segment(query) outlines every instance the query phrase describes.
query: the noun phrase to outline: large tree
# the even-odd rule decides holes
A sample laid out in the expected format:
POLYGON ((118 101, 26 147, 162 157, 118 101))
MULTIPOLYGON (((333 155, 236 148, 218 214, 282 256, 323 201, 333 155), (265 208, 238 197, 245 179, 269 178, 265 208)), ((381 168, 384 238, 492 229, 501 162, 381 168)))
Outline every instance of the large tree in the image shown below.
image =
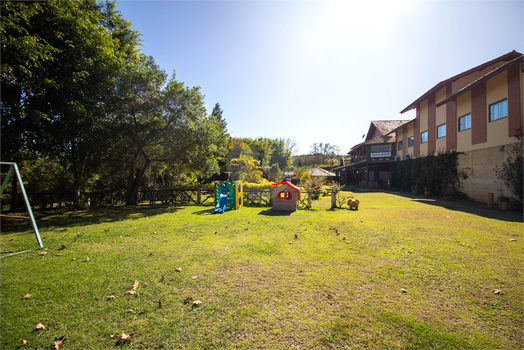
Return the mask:
POLYGON ((16 152, 25 148, 55 157, 68 159, 73 173, 74 203, 78 207, 83 174, 89 158, 106 147, 111 135, 108 126, 112 121, 105 118, 114 100, 115 79, 130 58, 137 54, 138 33, 130 29, 130 22, 126 21, 116 9, 116 3, 109 1, 103 3, 93 0, 80 1, 60 1, 12 3, 2 1, 2 135, 17 135, 23 127, 22 137, 2 139, 2 157, 12 152, 11 159, 17 159, 16 152), (4 87, 8 92, 4 99, 4 87))
POLYGON ((173 176, 190 173, 196 176, 208 175, 218 170, 217 158, 225 152, 227 139, 218 120, 212 116, 207 116, 202 94, 199 87, 187 88, 183 83, 176 80, 175 74, 168 80, 165 72, 157 66, 151 56, 141 56, 139 61, 129 64, 119 82, 119 92, 122 108, 115 117, 118 121, 120 140, 115 146, 115 150, 122 161, 127 174, 126 204, 131 205, 137 204, 139 200, 139 190, 144 187, 148 172, 152 166, 156 168, 164 167, 170 171, 173 176))

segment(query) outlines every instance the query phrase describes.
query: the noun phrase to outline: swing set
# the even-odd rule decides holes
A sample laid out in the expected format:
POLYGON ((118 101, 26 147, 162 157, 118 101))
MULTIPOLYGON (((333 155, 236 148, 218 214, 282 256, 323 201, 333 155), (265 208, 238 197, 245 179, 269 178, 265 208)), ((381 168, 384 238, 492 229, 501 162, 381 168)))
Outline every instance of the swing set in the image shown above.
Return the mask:
POLYGON ((23 198, 25 202, 29 217, 26 217, 0 214, 0 217, 20 219, 26 219, 31 220, 32 225, 38 245, 43 248, 43 245, 38 229, 36 222, 34 218, 28 197, 26 193, 20 173, 17 164, 12 162, 0 162, 0 165, 9 165, 10 167, 2 183, 0 191, 0 196, 2 195, 10 179, 14 172, 20 186, 23 198))

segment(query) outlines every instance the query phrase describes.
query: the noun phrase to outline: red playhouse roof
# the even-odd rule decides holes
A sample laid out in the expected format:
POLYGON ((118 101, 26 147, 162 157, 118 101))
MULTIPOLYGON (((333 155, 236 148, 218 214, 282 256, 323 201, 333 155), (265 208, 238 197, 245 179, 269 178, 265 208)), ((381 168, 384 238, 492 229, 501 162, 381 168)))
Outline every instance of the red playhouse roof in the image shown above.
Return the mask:
POLYGON ((300 191, 300 188, 287 181, 284 181, 284 182, 273 184, 271 185, 275 186, 284 185, 284 184, 289 186, 294 189, 298 191, 300 191))

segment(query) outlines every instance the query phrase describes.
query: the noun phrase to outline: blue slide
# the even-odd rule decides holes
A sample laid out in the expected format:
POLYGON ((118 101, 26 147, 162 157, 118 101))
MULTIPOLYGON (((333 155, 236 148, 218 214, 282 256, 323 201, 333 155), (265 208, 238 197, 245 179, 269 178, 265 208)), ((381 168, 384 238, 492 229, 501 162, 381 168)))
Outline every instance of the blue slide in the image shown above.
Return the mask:
POLYGON ((227 205, 228 199, 228 194, 221 194, 220 197, 219 201, 214 210, 214 213, 224 213, 225 209, 227 205))

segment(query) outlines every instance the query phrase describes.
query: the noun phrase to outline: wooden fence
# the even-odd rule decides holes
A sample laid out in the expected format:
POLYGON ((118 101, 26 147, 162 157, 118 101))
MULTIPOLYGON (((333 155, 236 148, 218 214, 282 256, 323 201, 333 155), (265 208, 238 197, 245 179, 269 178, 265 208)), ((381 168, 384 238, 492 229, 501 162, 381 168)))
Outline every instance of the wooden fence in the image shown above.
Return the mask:
MULTIPOLYGON (((203 205, 214 205, 215 201, 214 194, 214 190, 208 189, 183 189, 161 190, 151 190, 139 191, 139 203, 147 203, 152 206, 159 205, 186 205, 190 204, 203 205)), ((73 200, 74 196, 73 192, 56 193, 43 192, 39 193, 28 193, 32 209, 49 209, 67 207, 72 207, 73 200)), ((81 203, 85 202, 89 197, 91 207, 101 207, 119 205, 125 204, 125 190, 120 191, 90 192, 81 192, 81 203)), ((271 206, 271 190, 244 190, 244 206, 271 206)), ((7 197, 2 198, 4 203, 9 203, 7 197)), ((305 193, 302 193, 303 203, 304 197, 305 193)), ((9 196, 9 193, 5 193, 4 196, 9 196)), ((24 201, 20 200, 20 206, 24 201)))

